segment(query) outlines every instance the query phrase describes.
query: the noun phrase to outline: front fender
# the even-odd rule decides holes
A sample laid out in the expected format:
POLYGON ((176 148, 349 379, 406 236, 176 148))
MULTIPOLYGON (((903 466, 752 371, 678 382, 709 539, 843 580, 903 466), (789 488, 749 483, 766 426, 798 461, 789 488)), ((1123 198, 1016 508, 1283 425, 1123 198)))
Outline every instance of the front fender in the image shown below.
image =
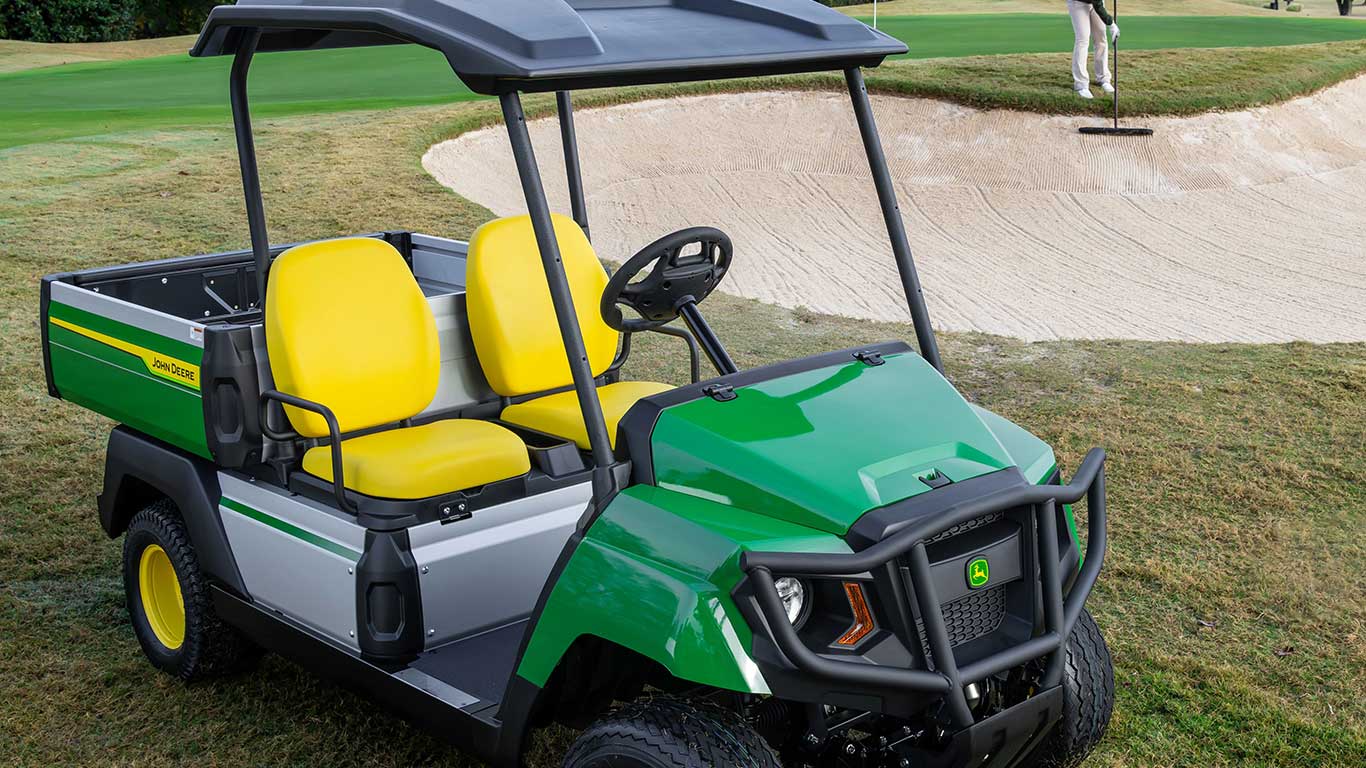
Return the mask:
POLYGON ((729 595, 740 579, 739 555, 746 550, 817 552, 849 552, 847 545, 836 536, 668 489, 641 485, 622 491, 591 527, 564 567, 545 604, 518 669, 518 675, 542 687, 570 645, 583 635, 600 637, 656 661, 678 679, 740 692, 769 693, 768 686, 750 655, 753 634, 729 595))

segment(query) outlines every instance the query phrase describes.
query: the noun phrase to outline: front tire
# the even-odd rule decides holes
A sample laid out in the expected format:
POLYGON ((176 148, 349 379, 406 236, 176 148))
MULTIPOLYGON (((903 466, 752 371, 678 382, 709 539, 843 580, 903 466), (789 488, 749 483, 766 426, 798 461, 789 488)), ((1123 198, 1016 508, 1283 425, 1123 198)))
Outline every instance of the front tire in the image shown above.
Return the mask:
POLYGON ((259 650, 235 630, 222 622, 213 610, 206 579, 200 570, 188 533, 175 506, 164 498, 139 511, 131 520, 124 539, 123 570, 127 607, 134 632, 147 658, 158 669, 187 681, 233 672, 251 665, 259 656, 259 650))
POLYGON ((1088 756, 1105 734, 1113 711, 1114 685, 1112 660, 1101 631, 1089 613, 1083 609, 1070 634, 1063 676, 1064 703, 1061 718, 1054 731, 1023 765, 1033 768, 1065 768, 1078 765, 1088 756))
POLYGON ((672 697, 659 696, 630 703, 608 715, 583 732, 570 748, 563 762, 563 768, 781 768, 778 758, 767 742, 737 715, 713 706, 697 704, 672 697))

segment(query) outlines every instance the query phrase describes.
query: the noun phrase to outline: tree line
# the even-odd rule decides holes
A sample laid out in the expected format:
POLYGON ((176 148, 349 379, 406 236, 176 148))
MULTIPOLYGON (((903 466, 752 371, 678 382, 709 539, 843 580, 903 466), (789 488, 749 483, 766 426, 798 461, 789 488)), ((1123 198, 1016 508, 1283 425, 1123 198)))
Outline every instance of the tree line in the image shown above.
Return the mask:
POLYGON ((178 35, 198 32, 209 12, 215 5, 230 4, 231 0, 0 0, 0 39, 26 40, 38 42, 98 42, 178 35))

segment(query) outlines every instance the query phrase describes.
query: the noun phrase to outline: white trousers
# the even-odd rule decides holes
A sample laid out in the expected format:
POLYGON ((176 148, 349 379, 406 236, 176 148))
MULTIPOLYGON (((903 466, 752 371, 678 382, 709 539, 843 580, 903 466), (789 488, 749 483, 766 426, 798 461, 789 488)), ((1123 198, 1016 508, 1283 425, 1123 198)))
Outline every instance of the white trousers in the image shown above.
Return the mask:
POLYGON ((1090 81, 1087 68, 1087 56, 1092 38, 1095 39, 1094 59, 1096 78, 1099 83, 1104 84, 1110 82, 1110 73, 1108 61, 1108 45, 1105 27, 1099 16, 1090 4, 1073 0, 1066 0, 1074 33, 1074 47, 1072 59, 1072 71, 1075 89, 1079 91, 1089 87, 1090 81))

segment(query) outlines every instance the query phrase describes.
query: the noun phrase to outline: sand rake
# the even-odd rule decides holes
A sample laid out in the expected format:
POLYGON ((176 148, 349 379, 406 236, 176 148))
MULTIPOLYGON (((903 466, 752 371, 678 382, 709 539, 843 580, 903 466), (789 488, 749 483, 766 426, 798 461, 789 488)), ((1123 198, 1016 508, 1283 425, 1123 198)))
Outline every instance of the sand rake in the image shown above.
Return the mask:
MULTIPOLYGON (((1113 61, 1111 83, 1115 89, 1112 95, 1113 111, 1113 126, 1085 126, 1078 128, 1081 133, 1091 135, 1129 136, 1148 136, 1153 135, 1153 129, 1144 127, 1119 126, 1119 93, 1118 70, 1119 44, 1117 38, 1111 41, 1113 61)), ((1114 2, 1114 20, 1118 21, 1118 0, 1114 2)))

